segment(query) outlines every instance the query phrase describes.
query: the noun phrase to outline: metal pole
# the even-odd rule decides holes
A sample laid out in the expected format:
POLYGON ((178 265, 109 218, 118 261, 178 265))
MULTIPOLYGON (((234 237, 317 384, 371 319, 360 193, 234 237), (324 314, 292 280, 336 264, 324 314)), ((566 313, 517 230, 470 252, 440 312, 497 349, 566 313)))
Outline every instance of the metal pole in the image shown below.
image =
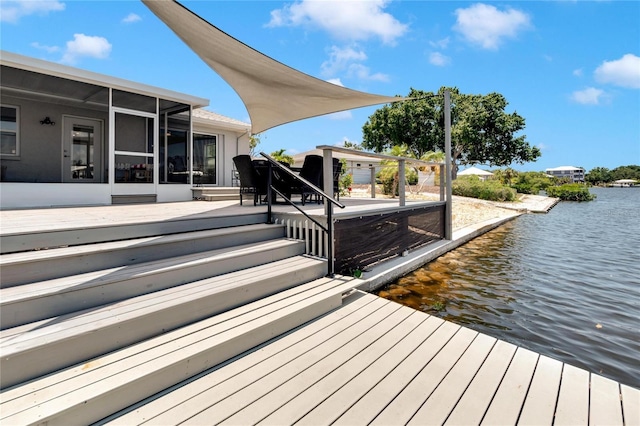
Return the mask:
POLYGON ((376 184, 375 180, 376 174, 375 168, 376 167, 372 166, 370 168, 370 174, 371 194, 371 198, 375 198, 376 188, 376 184))
MULTIPOLYGON (((327 200, 324 201, 325 207, 325 214, 327 218, 327 231, 328 245, 327 249, 328 265, 328 276, 333 278, 335 271, 334 246, 333 208, 333 204, 327 200)), ((323 149, 323 177, 324 193, 333 193, 333 162, 332 151, 329 149, 323 149)))
POLYGON ((445 201, 445 174, 444 165, 440 165, 439 168, 439 173, 440 197, 440 201, 445 201))
POLYGON ((451 180, 452 176, 451 171, 452 166, 451 145, 451 118, 450 95, 449 90, 444 90, 444 107, 445 129, 445 163, 446 185, 446 202, 445 225, 445 239, 450 240, 452 239, 452 184, 451 180))
POLYGON ((399 160, 399 174, 398 178, 399 192, 399 205, 404 207, 406 203, 405 186, 405 160, 399 160))
MULTIPOLYGON (((271 189, 272 183, 272 164, 268 160, 267 187, 267 195, 268 211, 267 224, 273 224, 272 217, 272 187, 271 189)), ((257 195, 260 197, 260 194, 257 195)))

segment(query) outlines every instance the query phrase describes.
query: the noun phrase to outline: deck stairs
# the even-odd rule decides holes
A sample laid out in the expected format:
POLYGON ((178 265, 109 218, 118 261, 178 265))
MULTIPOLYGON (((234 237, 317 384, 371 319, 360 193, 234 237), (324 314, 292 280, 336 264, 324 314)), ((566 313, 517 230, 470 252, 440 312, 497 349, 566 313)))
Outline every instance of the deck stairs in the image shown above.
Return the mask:
POLYGON ((260 216, 247 223, 213 221, 208 228, 203 224, 188 232, 176 223, 166 224, 167 233, 162 233, 162 224, 146 224, 131 229, 130 238, 124 238, 124 229, 71 230, 43 235, 24 236, 25 245, 7 238, 2 240, 0 304, 0 424, 90 424, 181 382, 340 306, 343 296, 355 286, 343 277, 326 278, 326 261, 305 254, 304 242, 286 238, 284 225, 266 224, 260 216))
POLYGON ((205 187, 201 186, 199 187, 193 187, 192 190, 193 199, 197 200, 210 201, 240 200, 239 193, 239 187, 205 187))

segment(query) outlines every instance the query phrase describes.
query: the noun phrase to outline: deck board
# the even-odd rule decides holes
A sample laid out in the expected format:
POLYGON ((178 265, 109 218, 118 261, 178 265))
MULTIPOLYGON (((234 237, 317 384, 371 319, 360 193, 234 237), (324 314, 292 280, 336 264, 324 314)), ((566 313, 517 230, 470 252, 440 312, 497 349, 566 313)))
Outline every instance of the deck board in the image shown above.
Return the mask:
POLYGON ((621 385, 620 388, 621 392, 624 421, 626 425, 640 425, 640 390, 632 388, 626 385, 621 385))
POLYGON ((621 401, 619 396, 620 390, 620 385, 616 382, 610 379, 593 374, 591 376, 591 386, 589 418, 589 424, 594 425, 602 425, 606 424, 612 426, 618 425, 623 426, 623 417, 621 401))
POLYGON ((543 424, 552 424, 557 398, 557 392, 549 391, 549 389, 558 389, 560 382, 562 371, 562 363, 558 361, 545 356, 540 356, 536 368, 526 400, 519 418, 518 423, 522 425, 529 425, 533 426, 543 424))
POLYGON ((394 423, 406 424, 411 419, 422 404, 430 395, 444 377, 460 358, 469 346, 478 333, 466 328, 460 328, 452 338, 439 352, 394 399, 374 420, 371 424, 378 425, 386 425, 394 423))
POLYGON ((444 321, 439 328, 433 333, 395 369, 379 382, 345 413, 336 420, 335 425, 368 424, 414 379, 426 363, 430 361, 461 327, 444 321))
POLYGON ((187 419, 191 415, 213 403, 224 395, 231 395, 247 384, 281 365, 277 355, 282 353, 293 359, 310 350, 322 342, 330 338, 341 329, 347 329, 363 319, 368 312, 378 309, 380 305, 375 304, 373 300, 357 295, 348 299, 345 306, 349 306, 349 311, 344 315, 339 316, 327 314, 304 326, 307 335, 301 339, 295 330, 274 341, 259 347, 250 353, 191 379, 162 393, 161 395, 139 405, 110 420, 109 424, 122 425, 141 424, 145 422, 170 424, 187 419))
POLYGON ((437 318, 429 316, 426 320, 413 330, 400 342, 371 364, 360 366, 365 368, 360 371, 343 386, 325 399, 298 421, 296 425, 311 425, 328 424, 333 422, 344 413, 387 375, 394 371, 409 356, 443 323, 437 318))
MULTIPOLYGON (((269 410, 279 407, 288 401, 289 395, 284 389, 295 394, 299 392, 298 388, 289 384, 294 383, 304 386, 315 378, 320 377, 337 362, 346 359, 361 350, 361 345, 375 336, 377 332, 376 327, 379 323, 384 323, 389 316, 394 320, 394 315, 402 317, 407 316, 399 306, 386 305, 370 315, 371 322, 360 322, 345 333, 341 333, 329 342, 309 352, 287 364, 273 373, 262 378, 221 403, 211 407, 190 419, 190 423, 252 424, 269 414, 269 410), (230 416, 223 417, 222 413, 234 413, 230 416)), ((387 326, 392 323, 387 321, 387 326)))
MULTIPOLYGON (((334 362, 336 368, 323 376, 310 386, 306 387, 302 392, 265 418, 261 420, 258 424, 273 425, 293 424, 318 405, 318 395, 331 395, 359 374, 369 365, 374 363, 389 352, 393 347, 401 347, 407 335, 425 322, 426 318, 414 311, 409 313, 406 317, 370 344, 362 348, 360 352, 342 363, 340 359, 334 362)), ((295 389, 296 383, 292 381, 286 385, 295 389)), ((307 370, 304 374, 311 376, 311 371, 307 370)), ((405 315, 404 309, 398 313, 405 315)), ((302 381, 298 375, 297 382, 302 381)))
POLYGON ((503 377, 506 372, 517 349, 515 345, 502 341, 497 341, 483 364, 462 396, 444 424, 451 425, 461 425, 480 424, 481 421, 503 377))
POLYGON ((465 352, 442 382, 429 397, 408 424, 423 425, 428 424, 439 425, 443 424, 459 400, 473 378, 481 366, 496 342, 495 338, 485 335, 479 334, 470 345, 465 352))
POLYGON ((304 345, 296 345, 278 353, 271 357, 265 362, 254 368, 249 368, 229 381, 211 388, 201 395, 198 400, 187 406, 183 405, 179 406, 153 421, 166 424, 174 424, 181 421, 197 422, 198 415, 206 417, 206 422, 216 423, 235 413, 251 402, 255 401, 264 393, 269 381, 274 382, 278 380, 282 381, 291 378, 302 368, 310 362, 319 358, 315 351, 320 346, 327 346, 332 349, 337 349, 367 329, 368 325, 361 320, 370 316, 382 318, 389 313, 381 310, 386 304, 373 301, 353 316, 344 321, 337 322, 326 328, 321 332, 314 335, 312 339, 304 338, 304 345), (262 389, 261 395, 256 389, 262 389))
MULTIPOLYGON (((106 419, 102 424, 256 424, 408 424, 589 424, 637 424, 640 391, 524 349, 366 293, 356 292, 344 300, 343 305, 256 348, 236 357, 106 419)), ((101 384, 123 375, 112 373, 101 384)), ((140 367, 136 367, 127 374, 137 374, 140 367)), ((100 384, 94 383, 85 388, 90 390, 100 384)), ((317 295, 327 290, 318 288, 317 295)), ((293 301, 297 292, 291 291, 293 301)))

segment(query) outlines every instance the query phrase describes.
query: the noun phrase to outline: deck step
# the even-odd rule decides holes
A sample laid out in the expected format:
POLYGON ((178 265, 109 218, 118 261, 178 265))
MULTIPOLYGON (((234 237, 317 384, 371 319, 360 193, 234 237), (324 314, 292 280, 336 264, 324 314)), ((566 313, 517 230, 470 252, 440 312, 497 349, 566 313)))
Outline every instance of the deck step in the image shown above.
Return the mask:
POLYGON ((152 337, 281 291, 313 280, 323 275, 326 268, 325 261, 305 256, 297 256, 246 269, 113 303, 4 330, 0 334, 0 387, 5 388, 152 337))
POLYGON ((11 233, 3 233, 0 246, 0 253, 4 254, 48 248, 63 247, 148 237, 230 227, 262 223, 267 223, 267 212, 249 212, 247 213, 214 217, 188 217, 176 219, 141 223, 111 224, 105 224, 93 227, 71 227, 67 229, 56 229, 44 232, 40 230, 11 233))
MULTIPOLYGON (((96 358, 87 357, 71 367, 1 392, 0 421, 4 424, 88 424, 102 419, 139 401, 206 370, 340 306, 344 294, 356 286, 351 278, 337 276, 333 279, 325 278, 304 284, 172 331, 96 358)), ((30 365, 29 361, 23 359, 23 365, 30 365)))
POLYGON ((4 288, 39 281, 49 280, 87 272, 162 259, 205 251, 285 237, 284 225, 255 224, 249 225, 158 236, 99 243, 76 246, 7 254, 0 257, 0 287, 4 288))
POLYGON ((239 200, 239 187, 192 187, 192 193, 193 199, 199 200, 203 200, 205 196, 209 196, 218 200, 239 200))
POLYGON ((190 254, 128 266, 123 266, 66 277, 0 289, 0 328, 5 329, 107 304, 192 282, 298 255, 304 254, 304 243, 296 240, 281 239, 190 254))
POLYGON ((238 194, 211 194, 203 193, 199 199, 206 201, 218 201, 235 200, 239 200, 240 198, 238 194))

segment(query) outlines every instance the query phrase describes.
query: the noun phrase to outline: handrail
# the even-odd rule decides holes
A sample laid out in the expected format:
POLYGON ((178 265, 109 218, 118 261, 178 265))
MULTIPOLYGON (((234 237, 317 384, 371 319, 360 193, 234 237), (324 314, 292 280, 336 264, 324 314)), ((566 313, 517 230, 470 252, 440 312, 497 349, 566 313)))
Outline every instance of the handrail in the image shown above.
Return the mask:
POLYGON ((268 162, 267 187, 268 188, 267 195, 268 210, 267 219, 268 223, 272 223, 272 191, 278 194, 310 220, 317 224, 328 236, 327 252, 328 268, 328 276, 333 277, 335 273, 335 264, 333 242, 333 229, 332 208, 326 209, 327 213, 327 226, 325 227, 292 202, 272 185, 272 167, 275 166, 310 188, 316 194, 334 205, 343 209, 347 207, 327 194, 321 189, 302 177, 298 175, 281 164, 264 152, 260 152, 260 155, 264 157, 268 162))

